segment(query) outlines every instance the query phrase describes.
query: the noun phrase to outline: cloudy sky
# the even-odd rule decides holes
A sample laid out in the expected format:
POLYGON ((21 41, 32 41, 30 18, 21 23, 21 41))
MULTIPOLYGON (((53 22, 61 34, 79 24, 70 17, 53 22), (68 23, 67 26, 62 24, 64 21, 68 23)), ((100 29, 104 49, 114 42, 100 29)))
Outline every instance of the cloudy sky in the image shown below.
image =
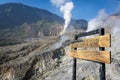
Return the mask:
MULTIPOLYGON (((96 17, 97 13, 98 15, 99 10, 104 9, 105 9, 105 11, 109 14, 113 14, 117 12, 117 8, 120 0, 72 0, 74 4, 74 8, 72 12, 72 18, 77 19, 82 19, 89 20, 95 17, 96 17)), ((63 16, 61 12, 60 12, 58 8, 57 8, 51 4, 50 0, 0 0, 0 4, 11 3, 22 3, 30 6, 39 8, 46 9, 51 12, 56 14, 62 17, 63 16)))

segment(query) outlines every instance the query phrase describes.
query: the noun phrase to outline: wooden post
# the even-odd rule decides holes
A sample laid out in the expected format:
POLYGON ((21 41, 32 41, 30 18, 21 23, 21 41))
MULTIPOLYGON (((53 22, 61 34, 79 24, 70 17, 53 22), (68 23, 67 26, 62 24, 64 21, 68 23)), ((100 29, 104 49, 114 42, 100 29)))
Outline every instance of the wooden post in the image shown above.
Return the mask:
MULTIPOLYGON (((100 80, 106 80, 105 74, 106 76, 105 69, 105 63, 100 63, 100 80)), ((105 31, 104 32, 104 28, 100 28, 102 29, 99 29, 99 35, 104 35, 105 31)), ((100 51, 104 51, 106 49, 104 47, 100 47, 99 49, 100 51)))
MULTIPOLYGON (((76 68, 77 64, 76 66, 77 61, 76 58, 73 58, 73 73, 72 80, 76 80, 76 68)), ((79 38, 75 36, 75 40, 77 40, 79 38)), ((77 48, 74 49, 77 50, 77 48)))
MULTIPOLYGON (((104 28, 101 28, 93 31, 81 33, 77 35, 75 35, 75 40, 76 40, 80 37, 82 37, 96 34, 103 35, 104 35, 105 31, 104 32, 104 28)), ((101 61, 100 66, 100 80, 106 80, 105 66, 105 63, 102 63, 101 61)), ((76 80, 76 62, 77 62, 76 58, 73 58, 73 73, 72 80, 76 80)), ((100 51, 105 51, 105 46, 107 45, 103 46, 97 45, 97 48, 98 46, 100 51)), ((74 48, 74 50, 77 50, 76 46, 72 48, 74 48)), ((109 44, 108 46, 110 46, 109 44)), ((81 47, 80 45, 79 47, 81 47)), ((83 56, 82 55, 82 57, 83 57, 83 56)), ((110 62, 109 61, 109 63, 110 63, 110 62)))

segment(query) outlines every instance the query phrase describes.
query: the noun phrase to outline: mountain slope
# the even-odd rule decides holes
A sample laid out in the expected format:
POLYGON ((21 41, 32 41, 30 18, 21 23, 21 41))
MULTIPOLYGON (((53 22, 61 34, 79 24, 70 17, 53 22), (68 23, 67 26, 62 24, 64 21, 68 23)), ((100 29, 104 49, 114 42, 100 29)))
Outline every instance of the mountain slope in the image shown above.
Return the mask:
POLYGON ((40 9, 32 7, 27 6, 22 4, 16 3, 10 3, 6 4, 0 5, 0 22, 1 20, 0 24, 0 27, 6 27, 10 26, 11 27, 17 26, 23 24, 24 22, 31 23, 37 22, 38 20, 48 22, 60 22, 58 23, 62 22, 63 24, 63 19, 60 17, 54 14, 49 12, 49 11, 42 9, 40 9))
MULTIPOLYGON (((23 4, 17 3, 6 3, 8 4, 4 4, 0 5, 0 39, 2 39, 2 41, 8 41, 12 39, 12 41, 16 41, 15 40, 19 41, 30 38, 36 38, 46 36, 56 36, 60 33, 63 28, 64 24, 64 19, 46 10, 28 6, 23 4)), ((83 29, 85 30, 87 27, 87 21, 83 20, 73 20, 72 18, 71 24, 68 26, 73 27, 78 30, 83 29)), ((4 44, 4 42, 0 42, 3 44, 4 44)))

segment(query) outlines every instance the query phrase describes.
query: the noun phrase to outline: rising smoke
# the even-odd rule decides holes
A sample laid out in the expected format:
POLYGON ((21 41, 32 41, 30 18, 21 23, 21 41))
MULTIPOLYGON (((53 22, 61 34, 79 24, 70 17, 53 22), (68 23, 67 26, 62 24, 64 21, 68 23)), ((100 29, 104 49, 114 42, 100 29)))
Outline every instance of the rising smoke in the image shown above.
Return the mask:
POLYGON ((103 10, 100 10, 97 17, 92 19, 88 22, 88 27, 87 31, 91 31, 99 28, 105 28, 106 33, 110 33, 112 37, 112 41, 111 39, 112 42, 111 47, 111 51, 112 49, 113 53, 115 53, 119 52, 120 48, 119 48, 118 44, 120 44, 120 12, 115 12, 117 13, 113 15, 109 15, 104 11, 106 10, 101 9, 103 10))
POLYGON ((59 10, 63 13, 65 22, 64 24, 64 28, 62 32, 61 31, 60 35, 64 34, 71 20, 72 15, 71 12, 73 10, 74 6, 73 2, 70 0, 51 0, 51 3, 57 7, 58 9, 59 7, 59 10))
POLYGON ((95 18, 91 19, 88 23, 87 33, 89 31, 95 30, 93 29, 97 29, 104 26, 105 28, 106 26, 105 25, 105 21, 106 21, 108 16, 104 9, 102 9, 101 11, 100 9, 98 16, 95 18))
MULTIPOLYGON (((115 36, 118 35, 119 31, 120 33, 120 15, 109 15, 105 12, 106 11, 102 9, 101 11, 100 9, 98 16, 96 18, 92 19, 88 22, 88 26, 87 31, 91 31, 99 28, 104 28, 110 33, 115 36)), ((119 12, 118 14, 120 14, 119 12)))

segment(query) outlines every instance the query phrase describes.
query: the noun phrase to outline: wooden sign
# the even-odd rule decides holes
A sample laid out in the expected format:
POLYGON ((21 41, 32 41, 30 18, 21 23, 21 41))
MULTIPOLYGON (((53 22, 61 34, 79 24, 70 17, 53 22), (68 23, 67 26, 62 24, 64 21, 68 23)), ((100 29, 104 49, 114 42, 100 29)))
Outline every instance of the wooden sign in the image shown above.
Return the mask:
POLYGON ((110 47, 111 44, 110 43, 111 39, 110 41, 110 34, 106 34, 108 35, 99 36, 92 38, 86 39, 82 42, 73 43, 70 45, 72 49, 73 48, 87 48, 100 47, 110 47))
POLYGON ((71 50, 69 54, 71 57, 83 59, 88 60, 99 62, 106 63, 110 63, 110 51, 93 51, 79 50, 71 50))

